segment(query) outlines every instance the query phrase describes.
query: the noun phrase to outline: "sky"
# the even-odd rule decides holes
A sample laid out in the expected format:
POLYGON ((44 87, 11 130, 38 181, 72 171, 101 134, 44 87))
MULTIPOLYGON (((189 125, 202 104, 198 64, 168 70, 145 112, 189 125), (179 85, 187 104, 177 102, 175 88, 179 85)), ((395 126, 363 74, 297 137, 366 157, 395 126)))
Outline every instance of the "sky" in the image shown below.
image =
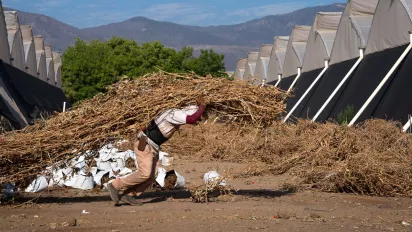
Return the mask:
POLYGON ((167 21, 181 24, 202 26, 235 24, 269 15, 273 15, 287 13, 299 9, 311 6, 324 5, 334 3, 339 1, 327 0, 250 0, 246 1, 242 0, 177 0, 173 1, 161 0, 153 0, 149 1, 137 0, 2 0, 4 6, 27 12, 43 14, 50 16, 58 20, 78 28, 85 28, 123 21, 137 16, 141 16, 160 21, 167 21))

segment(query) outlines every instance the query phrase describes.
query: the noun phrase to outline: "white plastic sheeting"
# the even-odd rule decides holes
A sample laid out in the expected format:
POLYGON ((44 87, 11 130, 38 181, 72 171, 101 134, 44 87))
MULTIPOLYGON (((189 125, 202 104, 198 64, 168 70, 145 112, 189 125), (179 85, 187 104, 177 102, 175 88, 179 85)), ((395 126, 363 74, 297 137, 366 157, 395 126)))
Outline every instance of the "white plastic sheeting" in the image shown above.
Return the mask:
POLYGON ((350 7, 351 15, 358 16, 360 16, 373 15, 376 9, 377 4, 379 0, 348 0, 347 5, 348 6, 350 7))
POLYGON ((42 36, 34 36, 35 47, 36 51, 37 71, 38 78, 46 82, 47 82, 47 72, 46 57, 44 44, 44 40, 42 36))
POLYGON ((283 73, 283 67, 285 59, 286 52, 288 44, 289 39, 288 35, 287 37, 278 36, 280 37, 275 37, 274 42, 274 44, 272 48, 271 55, 268 67, 268 71, 265 82, 268 83, 278 80, 278 74, 282 75, 283 73))
POLYGON ((243 79, 244 74, 245 70, 245 67, 247 60, 246 58, 239 58, 236 66, 235 73, 235 78, 238 79, 243 79))
POLYGON ((249 52, 248 55, 247 61, 245 66, 245 70, 243 78, 245 80, 250 80, 251 77, 254 77, 255 73, 257 59, 259 54, 259 52, 249 52))
POLYGON ((55 78, 55 73, 53 55, 52 48, 50 44, 46 44, 48 45, 45 45, 46 62, 47 74, 47 82, 52 85, 54 86, 56 85, 55 78))
POLYGON ((359 48, 365 49, 366 47, 374 15, 378 0, 349 0, 342 16, 336 36, 335 42, 332 49, 330 65, 359 57, 359 48))
POLYGON ((8 37, 8 40, 11 58, 11 65, 12 65, 17 68, 22 70, 25 71, 24 51, 22 35, 21 33, 19 21, 17 12, 15 11, 4 11, 4 14, 5 18, 8 37))
MULTIPOLYGON (((165 185, 165 180, 167 173, 166 169, 165 169, 161 167, 159 168, 158 169, 158 175, 156 179, 156 182, 162 187, 166 186, 165 185)), ((175 184, 174 188, 183 188, 185 185, 185 178, 177 172, 175 171, 173 171, 177 178, 176 184, 175 184)))
POLYGON ((259 85, 263 84, 263 80, 265 80, 266 79, 268 67, 270 59, 271 52, 273 47, 273 44, 263 44, 265 45, 261 45, 256 64, 255 75, 256 80, 253 84, 259 85))
POLYGON ((37 77, 37 68, 36 53, 34 41, 32 31, 32 27, 28 25, 21 25, 21 29, 23 41, 24 53, 26 69, 27 73, 35 77, 37 77))
POLYGON ((224 186, 226 185, 226 181, 225 179, 221 177, 219 173, 215 171, 209 171, 204 175, 203 180, 205 185, 213 185, 217 184, 218 185, 224 186))
POLYGON ((53 52, 54 69, 55 73, 55 79, 56 87, 57 87, 61 89, 62 87, 61 67, 62 65, 61 60, 60 53, 56 52, 53 52))
MULTIPOLYGON (((131 150, 123 151, 119 150, 112 144, 107 144, 97 151, 97 155, 89 151, 79 155, 66 163, 46 168, 46 170, 26 188, 25 192, 40 192, 55 186, 63 187, 65 186, 83 190, 88 190, 93 189, 96 185, 103 186, 102 180, 103 176, 108 175, 109 178, 116 178, 126 176, 132 173, 132 170, 126 167, 126 162, 130 159, 134 160, 135 165, 138 170, 135 153, 131 150), (88 168, 86 160, 89 160, 94 158, 96 165, 88 168)), ((163 187, 166 174, 166 171, 163 167, 169 166, 173 160, 166 152, 159 152, 159 161, 162 166, 158 170, 157 182, 163 187)), ((174 172, 178 178, 178 180, 175 186, 177 188, 184 187, 185 181, 184 177, 174 171, 174 172)))
POLYGON ((304 55, 306 50, 306 47, 311 28, 310 26, 295 26, 292 30, 291 34, 289 38, 288 45, 286 52, 284 64, 283 69, 283 77, 287 77, 295 75, 299 72, 297 69, 302 67, 304 55))
POLYGON ((305 54, 303 63, 302 72, 306 72, 318 69, 323 68, 325 64, 325 60, 330 60, 331 51, 342 14, 343 13, 337 12, 322 12, 317 14, 309 35, 305 54))
POLYGON ((28 192, 40 192, 46 190, 48 186, 48 180, 45 176, 41 176, 36 179, 27 187, 25 191, 28 192))
POLYGON ((10 50, 8 41, 8 37, 5 19, 1 2, 0 0, 0 58, 3 62, 8 63, 10 63, 10 50))
POLYGON ((378 2, 370 31, 368 42, 367 41, 366 55, 407 44, 410 42, 409 31, 412 31, 412 0, 382 0, 378 2))

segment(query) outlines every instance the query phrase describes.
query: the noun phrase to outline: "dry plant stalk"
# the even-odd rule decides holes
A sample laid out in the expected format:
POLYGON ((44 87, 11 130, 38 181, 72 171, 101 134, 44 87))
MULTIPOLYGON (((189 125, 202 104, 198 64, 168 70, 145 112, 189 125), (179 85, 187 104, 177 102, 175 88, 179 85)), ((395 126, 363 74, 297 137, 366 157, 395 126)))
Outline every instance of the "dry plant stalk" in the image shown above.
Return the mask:
POLYGON ((229 196, 233 198, 234 198, 233 194, 232 194, 234 190, 232 188, 228 187, 225 185, 220 185, 220 183, 226 178, 220 177, 219 177, 211 180, 210 180, 208 184, 204 184, 188 190, 191 192, 191 198, 192 202, 197 203, 206 203, 215 201, 219 198, 217 197, 225 196, 229 196))
POLYGON ((401 132, 400 127, 396 123, 382 120, 370 120, 359 126, 351 128, 331 123, 321 124, 308 121, 301 121, 295 125, 290 125, 279 123, 263 129, 258 129, 252 125, 243 127, 221 123, 208 123, 195 127, 187 127, 183 129, 179 136, 174 137, 167 146, 168 152, 183 156, 188 156, 207 161, 214 160, 247 163, 252 167, 240 176, 268 174, 281 175, 287 173, 303 180, 302 184, 313 186, 327 192, 342 192, 381 196, 412 196, 412 136, 401 132), (208 144, 207 148, 202 144, 208 144))
POLYGON ((257 126, 270 126, 283 110, 283 100, 287 95, 273 87, 260 88, 241 81, 230 81, 223 78, 201 77, 170 74, 161 72, 132 80, 125 78, 109 88, 107 94, 101 94, 83 102, 78 106, 68 112, 57 114, 48 120, 28 127, 23 130, 6 134, 0 145, 0 184, 7 182, 15 182, 19 184, 34 177, 46 167, 59 162, 64 162, 88 150, 94 151, 113 140, 133 137, 138 130, 146 125, 154 116, 167 109, 193 104, 199 96, 204 96, 208 104, 206 113, 218 115, 221 120, 233 122, 239 125, 248 124, 257 126))

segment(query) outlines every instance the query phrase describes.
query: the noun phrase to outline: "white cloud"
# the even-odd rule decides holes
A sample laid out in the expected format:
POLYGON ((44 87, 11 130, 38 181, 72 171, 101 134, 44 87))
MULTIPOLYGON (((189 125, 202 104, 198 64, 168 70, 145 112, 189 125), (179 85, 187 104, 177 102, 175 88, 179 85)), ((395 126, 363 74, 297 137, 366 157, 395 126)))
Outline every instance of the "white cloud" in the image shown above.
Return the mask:
POLYGON ((3 0, 3 4, 5 5, 12 4, 20 3, 20 0, 3 0))
POLYGON ((31 4, 36 10, 41 11, 47 11, 52 8, 56 8, 61 7, 65 5, 70 3, 72 1, 70 0, 42 0, 35 3, 31 4))
POLYGON ((76 25, 78 25, 81 21, 82 27, 87 27, 100 25, 110 23, 123 21, 137 16, 141 16, 160 21, 166 21, 188 25, 199 25, 203 24, 207 21, 216 17, 216 13, 213 12, 214 8, 213 6, 206 7, 202 5, 183 3, 169 3, 167 4, 154 4, 145 9, 139 10, 134 9, 134 8, 127 11, 114 11, 102 10, 101 7, 96 7, 92 4, 86 5, 79 5, 75 8, 90 8, 90 11, 83 15, 83 17, 70 19, 69 23, 76 25))
POLYGON ((206 21, 206 20, 214 18, 217 15, 214 13, 202 13, 200 14, 186 15, 183 20, 182 23, 186 23, 191 25, 201 23, 206 21))
POLYGON ((205 7, 207 6, 197 4, 181 3, 169 3, 167 4, 156 4, 151 6, 143 11, 140 15, 156 20, 177 22, 175 23, 192 24, 190 25, 197 24, 203 22, 208 19, 215 17, 217 15, 212 11, 214 6, 205 7))
POLYGON ((272 4, 261 6, 249 8, 230 10, 232 11, 227 11, 228 16, 249 17, 261 17, 271 15, 282 14, 287 13, 303 8, 307 6, 308 5, 303 2, 287 2, 289 3, 284 3, 272 4))
POLYGON ((16 7, 21 3, 20 0, 3 0, 3 7, 7 7, 14 8, 16 7))
POLYGON ((172 18, 196 13, 200 8, 197 7, 193 5, 190 5, 182 3, 170 3, 168 4, 159 4, 153 5, 150 7, 144 10, 143 14, 150 17, 154 18, 158 20, 164 20, 172 18))
POLYGON ((81 28, 98 26, 101 25, 118 22, 126 20, 136 16, 136 15, 132 13, 128 13, 121 11, 112 11, 108 12, 104 11, 92 11, 85 14, 81 17, 74 18, 67 22, 73 25, 77 25, 81 24, 81 28))
POLYGON ((83 7, 90 8, 95 8, 99 6, 96 4, 87 4, 83 7))

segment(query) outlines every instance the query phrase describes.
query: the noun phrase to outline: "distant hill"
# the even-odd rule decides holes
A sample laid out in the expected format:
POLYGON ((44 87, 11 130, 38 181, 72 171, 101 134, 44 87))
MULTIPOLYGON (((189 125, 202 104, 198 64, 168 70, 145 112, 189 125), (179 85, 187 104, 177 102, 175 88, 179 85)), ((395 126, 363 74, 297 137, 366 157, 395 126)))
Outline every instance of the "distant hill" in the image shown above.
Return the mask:
POLYGON ((258 50, 261 44, 273 43, 273 36, 289 35, 292 27, 296 25, 312 25, 317 12, 343 12, 345 4, 333 4, 329 5, 305 8, 294 12, 280 15, 268 16, 243 23, 234 25, 216 26, 202 27, 182 25, 168 22, 162 22, 153 20, 143 17, 136 17, 125 21, 91 28, 79 29, 66 24, 44 15, 24 12, 19 12, 20 22, 23 24, 28 24, 32 25, 34 29, 34 33, 43 35, 48 43, 51 43, 55 50, 63 50, 73 44, 74 38, 78 37, 85 40, 95 39, 106 40, 114 35, 133 39, 140 43, 158 40, 167 46, 179 49, 184 46, 193 46, 198 54, 199 49, 213 49, 218 52, 225 54, 226 69, 230 71, 234 69, 237 59, 246 56, 248 51, 258 50))
POLYGON ((224 39, 229 39, 237 45, 244 46, 253 46, 258 47, 263 44, 273 43, 273 36, 286 36, 290 35, 291 29, 296 25, 312 25, 314 21, 315 17, 318 12, 343 12, 345 4, 330 4, 332 5, 319 6, 306 8, 285 14, 268 16, 243 23, 235 25, 202 27, 190 27, 194 30, 202 32, 206 32, 224 39))

